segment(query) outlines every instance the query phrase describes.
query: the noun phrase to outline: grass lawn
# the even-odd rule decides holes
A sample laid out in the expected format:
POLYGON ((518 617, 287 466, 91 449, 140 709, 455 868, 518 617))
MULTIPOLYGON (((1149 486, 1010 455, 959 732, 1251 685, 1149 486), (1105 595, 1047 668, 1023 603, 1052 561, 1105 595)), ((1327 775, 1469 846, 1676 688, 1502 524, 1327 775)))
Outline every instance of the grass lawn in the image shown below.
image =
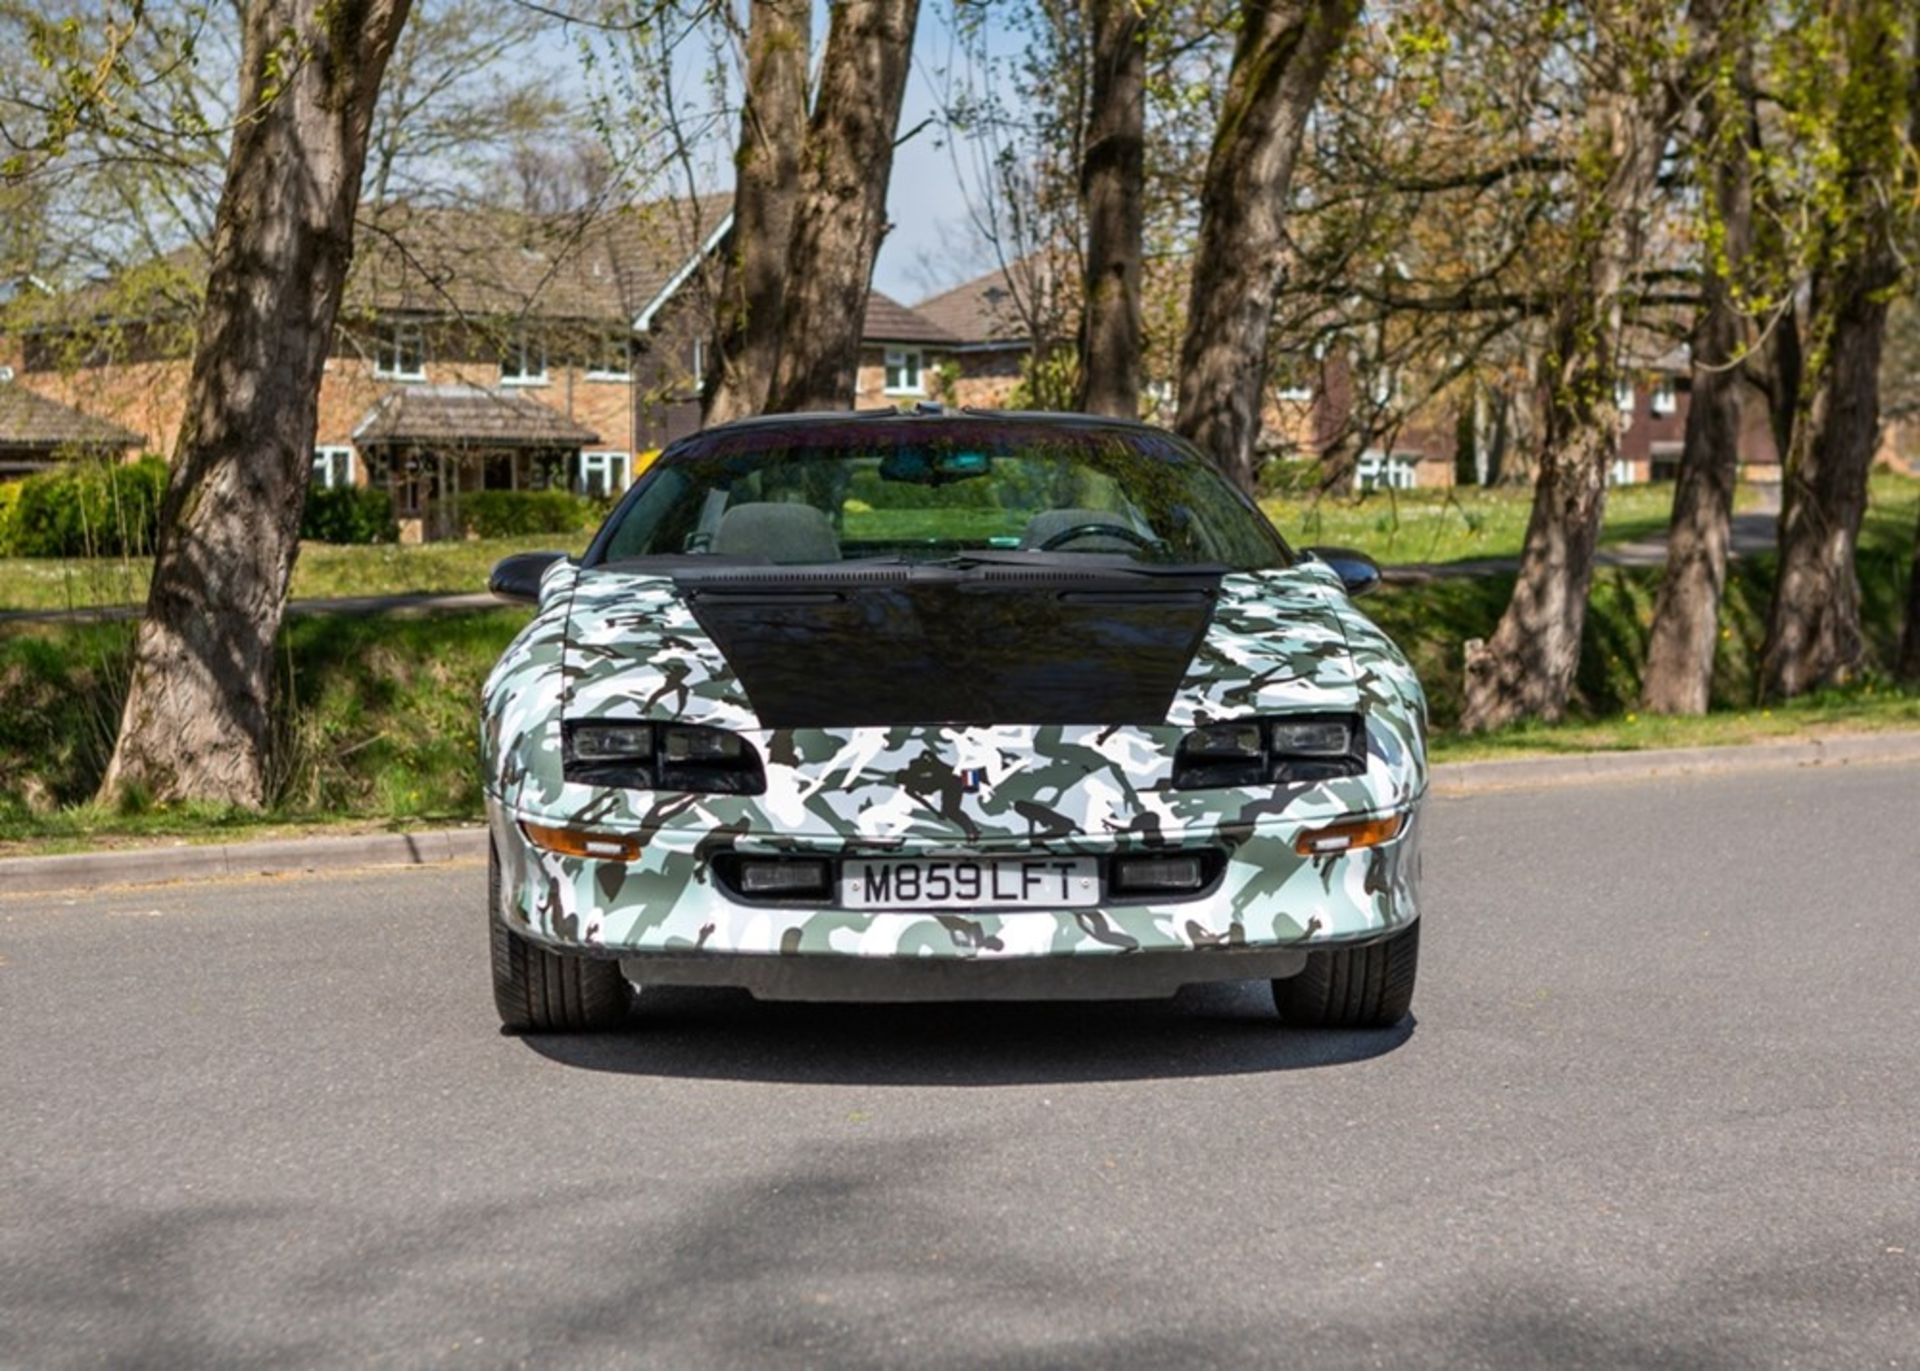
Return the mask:
MULTIPOLYGON (((1529 492, 1468 487, 1454 491, 1370 492, 1358 500, 1336 496, 1308 502, 1268 499, 1262 505, 1294 546, 1325 544, 1360 548, 1384 563, 1435 562, 1517 555, 1531 502, 1529 492)), ((405 545, 341 546, 307 542, 296 565, 292 593, 298 599, 481 591, 493 564, 510 553, 546 549, 580 553, 590 536, 582 533, 405 545)), ((146 595, 149 559, 18 559, 0 559, 0 611, 61 609, 142 603, 146 595)), ((1018 535, 1021 523, 996 510, 901 511, 863 509, 849 514, 847 537, 875 541, 932 537, 1018 535)), ((1617 488, 1610 494, 1603 542, 1618 543, 1657 534, 1665 529, 1672 499, 1671 484, 1617 488)))
MULTIPOLYGON (((181 836, 205 840, 294 826, 406 827, 474 819, 480 812, 476 735, 479 687, 489 667, 528 616, 524 608, 410 618, 309 617, 290 620, 282 636, 281 765, 275 807, 265 817, 199 810, 101 812, 87 802, 106 763, 124 689, 132 623, 20 624, 0 627, 0 852, 87 846, 99 839, 181 836)), ((1409 653, 1429 690, 1434 724, 1432 755, 1440 761, 1525 753, 1734 743, 1784 735, 1920 726, 1920 691, 1899 688, 1871 671, 1854 683, 1771 709, 1754 708, 1754 673, 1773 576, 1772 558, 1752 558, 1733 567, 1725 599, 1712 714, 1696 721, 1639 716, 1635 705, 1659 571, 1603 568, 1595 577, 1572 718, 1557 727, 1529 725, 1473 738, 1457 733, 1463 643, 1491 633, 1511 590, 1510 575, 1463 578, 1384 588, 1362 603, 1409 653)), ((1920 500, 1920 481, 1876 476, 1858 566, 1869 647, 1878 661, 1890 661, 1897 646, 1920 500)), ((478 571, 507 546, 451 545, 446 554, 471 557, 478 571)), ((336 582, 336 595, 362 592, 364 585, 336 582)))
MULTIPOLYGON (((305 542, 296 566, 291 594, 300 599, 424 593, 484 592, 489 571, 499 559, 516 552, 551 549, 576 554, 585 549, 589 533, 440 542, 416 545, 387 544, 355 546, 305 542)), ((13 559, 0 559, 0 610, 58 609, 140 603, 145 599, 151 559, 13 559)))
MULTIPOLYGON (((1432 563, 1516 556, 1521 548, 1531 504, 1531 491, 1467 486, 1443 490, 1369 491, 1356 498, 1345 495, 1302 498, 1270 497, 1261 506, 1293 546, 1331 545, 1361 549, 1384 564, 1417 562, 1432 563)), ((1628 542, 1664 533, 1671 513, 1672 483, 1616 487, 1608 495, 1601 543, 1628 542)), ((1752 508, 1759 498, 1749 486, 1739 489, 1736 508, 1752 508)))

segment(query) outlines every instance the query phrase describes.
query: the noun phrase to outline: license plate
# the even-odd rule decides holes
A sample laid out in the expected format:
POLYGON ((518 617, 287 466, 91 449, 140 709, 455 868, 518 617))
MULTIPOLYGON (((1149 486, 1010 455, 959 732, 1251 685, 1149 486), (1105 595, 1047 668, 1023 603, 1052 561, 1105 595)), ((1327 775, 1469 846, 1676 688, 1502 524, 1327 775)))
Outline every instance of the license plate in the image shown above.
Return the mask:
POLYGON ((1055 908, 1093 906, 1099 902, 1099 880, 1095 858, 1022 858, 1016 859, 893 859, 845 862, 842 867, 841 905, 853 909, 888 909, 1055 908))

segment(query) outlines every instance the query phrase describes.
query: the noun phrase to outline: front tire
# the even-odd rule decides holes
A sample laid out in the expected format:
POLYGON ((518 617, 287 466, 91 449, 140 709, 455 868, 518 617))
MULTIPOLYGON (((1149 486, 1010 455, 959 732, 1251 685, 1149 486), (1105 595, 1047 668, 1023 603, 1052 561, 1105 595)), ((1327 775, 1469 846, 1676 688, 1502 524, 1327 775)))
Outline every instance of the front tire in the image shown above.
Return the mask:
POLYGON ((1420 925, 1417 920, 1401 931, 1373 944, 1311 952, 1306 969, 1298 975, 1270 983, 1277 1010, 1285 1022, 1302 1027, 1379 1029, 1395 1026, 1409 1013, 1416 979, 1420 925))
POLYGON ((502 875, 497 852, 490 848, 488 912, 492 977, 496 1005, 504 1028, 516 1032, 571 1032, 609 1030, 623 1025, 631 1003, 631 988, 615 962, 553 952, 509 930, 500 915, 502 875))

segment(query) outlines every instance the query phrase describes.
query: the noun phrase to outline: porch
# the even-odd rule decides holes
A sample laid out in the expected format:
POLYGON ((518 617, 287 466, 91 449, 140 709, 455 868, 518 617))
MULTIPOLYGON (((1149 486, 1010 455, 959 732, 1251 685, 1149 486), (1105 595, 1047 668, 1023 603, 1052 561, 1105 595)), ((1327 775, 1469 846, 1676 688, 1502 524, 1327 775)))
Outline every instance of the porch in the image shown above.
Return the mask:
POLYGON ((353 430, 354 444, 366 465, 367 483, 390 494, 403 543, 464 537, 463 498, 484 491, 573 491, 583 449, 598 443, 600 435, 524 393, 463 384, 398 387, 377 401, 353 430))

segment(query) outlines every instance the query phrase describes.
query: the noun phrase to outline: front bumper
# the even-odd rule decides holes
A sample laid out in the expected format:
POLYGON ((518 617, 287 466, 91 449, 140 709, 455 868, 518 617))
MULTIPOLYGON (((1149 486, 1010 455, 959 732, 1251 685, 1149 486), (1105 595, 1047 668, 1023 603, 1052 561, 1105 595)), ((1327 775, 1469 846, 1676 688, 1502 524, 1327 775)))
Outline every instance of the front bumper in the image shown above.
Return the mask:
MULTIPOLYGON (((969 844, 846 840, 802 848, 787 837, 660 827, 645 835, 639 860, 627 863, 563 856, 534 846, 520 829, 520 816, 490 796, 489 821, 502 869, 500 918, 517 933, 557 950, 620 959, 636 981, 746 985, 767 996, 814 997, 803 983, 827 964, 919 961, 977 965, 977 971, 919 971, 891 979, 941 984, 937 998, 969 998, 977 976, 1002 983, 1124 957, 1141 968, 1118 975, 1169 988, 1193 981, 1291 975, 1311 949, 1376 941, 1417 918, 1420 812, 1412 806, 1399 836, 1378 846, 1333 856, 1299 857, 1293 847, 1304 824, 1279 817, 1209 829, 1158 833, 1149 846, 1136 834, 1051 836, 1043 840, 1000 838, 969 844), (1150 902, 1114 902, 1071 910, 877 912, 748 904, 730 897, 712 871, 713 856, 724 851, 782 853, 813 850, 824 856, 1094 855, 1208 846, 1226 851, 1223 876, 1203 895, 1150 902), (773 966, 755 959, 817 964, 773 966)), ((1071 994, 1071 986, 1035 984, 1034 994, 1071 994)), ((860 971, 840 977, 859 998, 860 971)))

